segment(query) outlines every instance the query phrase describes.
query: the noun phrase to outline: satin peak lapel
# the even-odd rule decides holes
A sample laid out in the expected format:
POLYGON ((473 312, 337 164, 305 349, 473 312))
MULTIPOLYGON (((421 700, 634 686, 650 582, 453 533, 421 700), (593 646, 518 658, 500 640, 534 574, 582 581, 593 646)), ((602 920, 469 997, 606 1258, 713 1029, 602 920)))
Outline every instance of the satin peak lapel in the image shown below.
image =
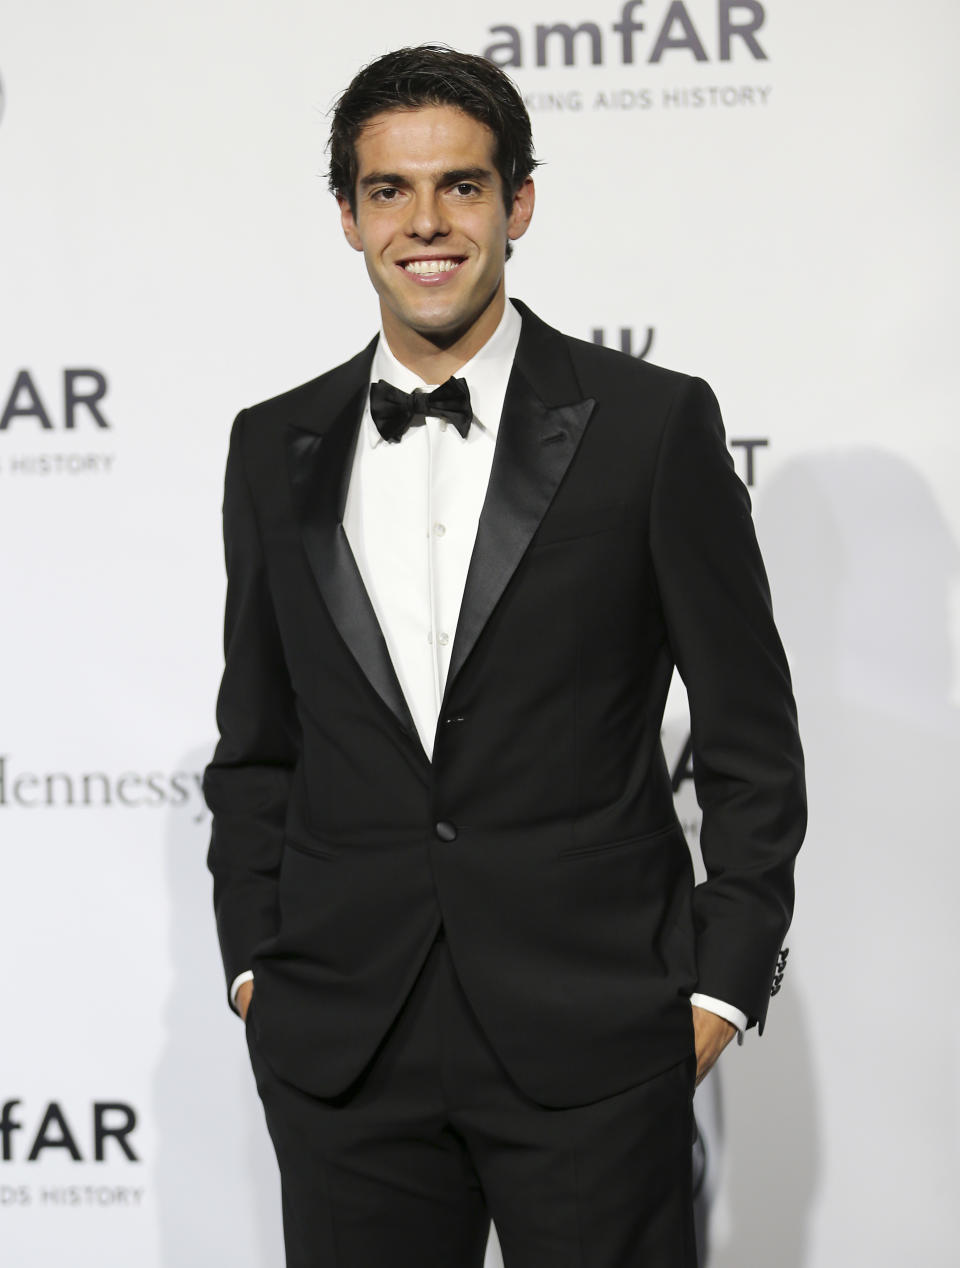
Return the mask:
POLYGON ((295 514, 298 520, 307 557, 327 609, 349 651, 379 697, 420 746, 416 728, 397 676, 381 629, 345 533, 342 520, 351 471, 355 440, 363 411, 368 365, 358 390, 325 429, 301 428, 292 422, 288 431, 288 460, 295 514))
POLYGON ((468 657, 541 522, 578 447, 585 427, 597 403, 592 398, 561 406, 547 406, 536 393, 519 365, 515 365, 506 397, 492 468, 469 568, 448 672, 447 691, 468 657))

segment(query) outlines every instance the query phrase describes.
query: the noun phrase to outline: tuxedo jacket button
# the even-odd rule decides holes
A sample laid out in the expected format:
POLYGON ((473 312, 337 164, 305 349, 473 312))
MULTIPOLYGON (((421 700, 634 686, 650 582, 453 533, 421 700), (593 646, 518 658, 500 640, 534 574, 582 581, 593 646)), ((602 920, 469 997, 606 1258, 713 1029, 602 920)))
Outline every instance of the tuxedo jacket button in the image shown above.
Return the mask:
POLYGON ((458 834, 456 826, 452 823, 448 821, 439 821, 435 826, 435 833, 438 839, 445 842, 451 842, 456 840, 458 834))

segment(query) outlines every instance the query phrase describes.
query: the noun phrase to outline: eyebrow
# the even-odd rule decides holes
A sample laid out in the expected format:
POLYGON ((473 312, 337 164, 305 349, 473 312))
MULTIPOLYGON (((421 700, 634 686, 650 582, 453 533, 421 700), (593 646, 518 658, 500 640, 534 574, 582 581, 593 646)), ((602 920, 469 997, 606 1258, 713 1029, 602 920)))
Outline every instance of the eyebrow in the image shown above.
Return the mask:
MULTIPOLYGON (((440 173, 436 180, 437 185, 449 185, 467 181, 479 183, 491 183, 493 178, 492 170, 480 167, 454 169, 440 173)), ((374 172, 362 177, 358 183, 360 188, 366 189, 376 185, 386 185, 404 188, 410 185, 409 179, 398 173, 390 172, 374 172)))

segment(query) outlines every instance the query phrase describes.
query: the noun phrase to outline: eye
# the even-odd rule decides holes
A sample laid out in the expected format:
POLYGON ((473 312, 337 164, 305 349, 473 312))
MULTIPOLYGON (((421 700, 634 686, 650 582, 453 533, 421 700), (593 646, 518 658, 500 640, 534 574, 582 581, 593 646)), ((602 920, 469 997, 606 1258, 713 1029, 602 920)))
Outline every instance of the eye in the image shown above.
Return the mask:
POLYGON ((479 192, 479 188, 471 182, 459 182, 454 188, 456 193, 460 196, 465 197, 469 197, 479 192))
POLYGON ((373 201, 387 202, 394 201, 400 192, 394 187, 384 187, 375 190, 370 194, 373 201))

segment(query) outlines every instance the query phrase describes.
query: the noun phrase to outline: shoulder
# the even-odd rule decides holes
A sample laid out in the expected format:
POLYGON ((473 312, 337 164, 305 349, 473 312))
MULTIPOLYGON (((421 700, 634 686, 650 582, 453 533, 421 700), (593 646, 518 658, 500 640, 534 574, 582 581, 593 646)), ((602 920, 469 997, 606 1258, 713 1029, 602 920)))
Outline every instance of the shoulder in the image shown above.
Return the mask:
POLYGON ((629 354, 565 334, 546 323, 524 305, 514 300, 523 318, 525 330, 529 331, 532 354, 542 363, 553 362, 562 347, 583 395, 601 403, 669 412, 672 406, 703 382, 691 375, 657 365, 629 354))
POLYGON ((345 362, 302 384, 248 407, 242 413, 246 428, 253 431, 272 430, 279 425, 290 424, 316 427, 340 412, 358 392, 365 391, 376 342, 375 337, 364 349, 345 362))
POLYGON ((692 436, 701 436, 710 447, 718 440, 725 445, 720 408, 712 389, 702 378, 645 361, 633 356, 563 335, 577 380, 584 395, 596 400, 608 425, 661 452, 668 437, 676 437, 681 446, 688 444, 692 436))
POLYGON ((628 354, 563 334, 574 369, 586 393, 602 399, 620 394, 635 401, 662 400, 665 404, 686 394, 692 385, 702 381, 687 373, 664 367, 628 354))

